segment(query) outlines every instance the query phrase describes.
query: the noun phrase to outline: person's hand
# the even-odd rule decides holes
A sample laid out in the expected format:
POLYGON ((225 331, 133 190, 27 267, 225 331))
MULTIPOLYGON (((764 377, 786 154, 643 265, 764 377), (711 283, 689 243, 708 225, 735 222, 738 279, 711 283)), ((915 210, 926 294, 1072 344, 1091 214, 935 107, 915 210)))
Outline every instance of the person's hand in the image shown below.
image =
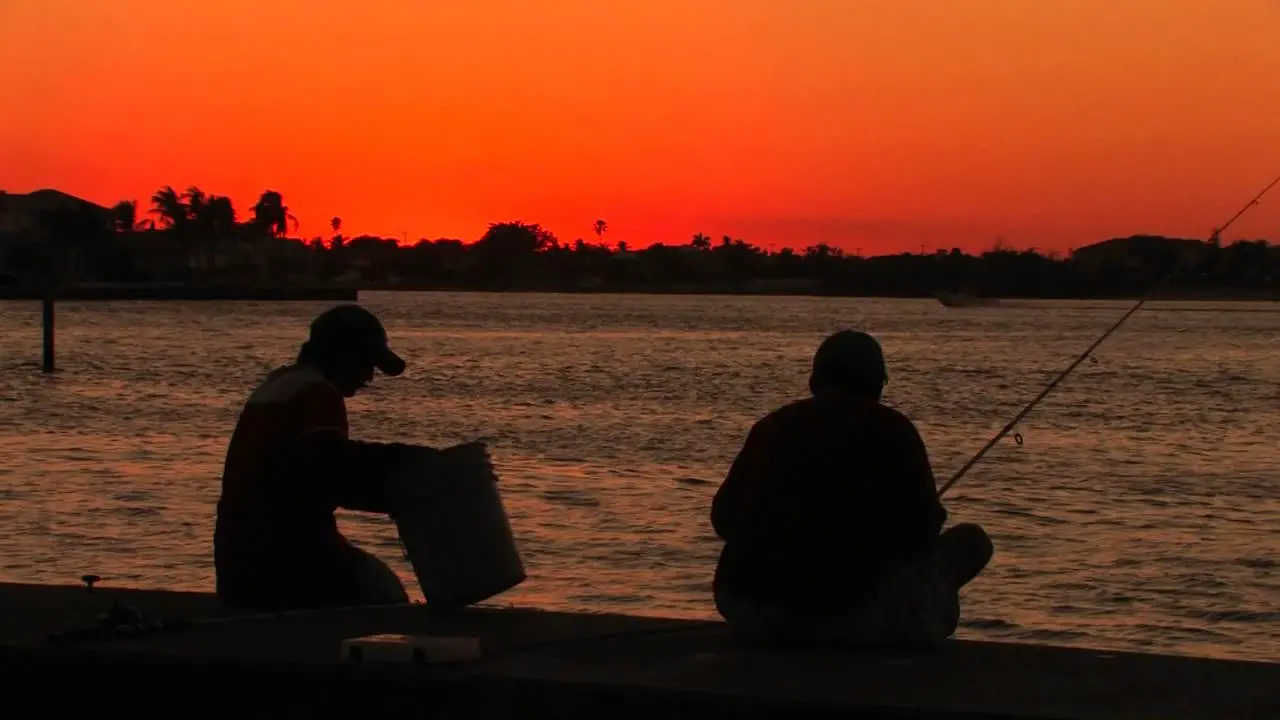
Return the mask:
POLYGON ((496 478, 491 458, 488 452, 486 443, 478 440, 446 448, 443 452, 443 460, 458 469, 470 472, 484 472, 496 478))
POLYGON ((396 442, 389 445, 395 454, 397 466, 404 467, 414 465, 434 466, 439 459, 440 451, 430 447, 413 444, 396 442))

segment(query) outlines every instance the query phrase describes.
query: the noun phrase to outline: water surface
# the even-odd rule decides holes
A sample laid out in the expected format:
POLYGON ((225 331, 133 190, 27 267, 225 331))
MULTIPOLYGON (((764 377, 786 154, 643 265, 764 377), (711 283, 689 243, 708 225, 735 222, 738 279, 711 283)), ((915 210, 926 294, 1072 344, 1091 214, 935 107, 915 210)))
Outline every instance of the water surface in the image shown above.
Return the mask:
MULTIPOLYGON (((1125 310, 1126 303, 1028 302, 956 311, 933 302, 858 299, 567 295, 372 294, 362 299, 382 315, 411 370, 399 379, 383 379, 349 404, 354 435, 442 444, 489 437, 531 579, 500 601, 548 608, 710 618, 709 579, 719 547, 707 521, 709 501, 752 421, 804 392, 809 355, 825 332, 844 327, 866 328, 882 338, 892 368, 887 399, 919 423, 940 479, 948 476, 1125 310)), ((960 636, 1264 659, 1280 658, 1280 314, 1271 306, 1160 303, 1136 315, 1019 427, 1024 443, 1002 442, 962 481, 948 501, 953 521, 982 522, 999 545, 992 567, 965 593, 966 619, 960 636)), ((64 303, 58 308, 58 375, 40 375, 38 304, 0 303, 0 580, 66 583, 92 571, 121 586, 211 589, 211 529, 224 447, 245 396, 268 370, 292 358, 318 303, 64 303)), ((343 528, 413 581, 389 520, 344 514, 343 528)))

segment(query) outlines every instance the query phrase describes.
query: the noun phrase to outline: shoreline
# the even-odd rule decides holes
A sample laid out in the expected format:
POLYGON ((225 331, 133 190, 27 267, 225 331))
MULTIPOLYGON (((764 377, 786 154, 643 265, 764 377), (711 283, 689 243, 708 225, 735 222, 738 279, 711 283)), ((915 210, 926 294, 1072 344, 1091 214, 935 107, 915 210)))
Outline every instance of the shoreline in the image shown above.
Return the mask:
MULTIPOLYGON (((105 284, 68 286, 54 289, 53 300, 72 301, 311 301, 357 302, 359 292, 356 288, 337 287, 156 284, 105 284)), ((41 301, 49 295, 47 290, 31 286, 11 287, 0 286, 0 300, 41 301)))
MULTIPOLYGON (((365 284, 360 286, 360 292, 468 293, 515 294, 608 295, 656 295, 798 297, 883 299, 918 299, 939 300, 937 292, 865 293, 810 290, 755 288, 736 288, 724 286, 696 287, 683 286, 666 288, 629 286, 590 288, 518 288, 499 289, 434 285, 393 285, 365 284)), ((1166 301, 1189 302, 1276 302, 1280 309, 1280 294, 1270 291, 1206 291, 1202 292, 1164 292, 1148 298, 1149 302, 1166 301)), ((1136 301, 1144 296, 1139 294, 1062 294, 1058 295, 1032 294, 980 297, 997 305, 1003 300, 1136 301)))
POLYGON ((731 639, 723 622, 548 612, 514 608, 474 608, 445 615, 421 605, 365 608, 220 619, 215 597, 207 593, 0 583, 0 662, 29 680, 15 685, 20 696, 73 706, 86 700, 75 693, 49 699, 46 683, 92 684, 94 711, 170 709, 174 693, 202 697, 202 706, 243 712, 251 696, 254 708, 328 715, 336 706, 372 717, 414 713, 436 717, 521 716, 655 718, 769 717, 783 713, 801 716, 942 719, 986 717, 1010 720, 1103 720, 1139 718, 1226 720, 1280 716, 1280 663, 1215 659, 959 640, 932 649, 843 651, 746 649, 731 639), (447 665, 355 662, 341 654, 342 640, 379 633, 477 638, 482 651, 478 659, 447 665), (48 634, 89 625, 115 602, 138 609, 147 620, 188 621, 160 634, 92 638, 82 644, 58 645, 48 634), (143 676, 158 693, 128 681, 143 676), (228 681, 243 692, 225 693, 228 681))
MULTIPOLYGON (((148 284, 103 284, 72 286, 56 289, 54 300, 76 301, 297 301, 358 302, 361 293, 452 293, 501 294, 690 296, 891 299, 938 300, 934 293, 861 293, 707 287, 703 288, 686 287, 664 288, 642 287, 593 288, 518 288, 498 289, 442 286, 364 285, 358 287, 336 286, 285 286, 148 284)), ((1146 299, 1151 302, 1274 303, 1280 312, 1280 297, 1268 292, 1186 292, 1182 293, 1162 293, 1146 299)), ((998 309, 1003 301, 1121 301, 1136 302, 1143 296, 1130 294, 1025 295, 981 297, 982 302, 950 308, 956 310, 998 309)), ((41 301, 48 295, 44 289, 28 286, 0 286, 0 301, 41 301)))

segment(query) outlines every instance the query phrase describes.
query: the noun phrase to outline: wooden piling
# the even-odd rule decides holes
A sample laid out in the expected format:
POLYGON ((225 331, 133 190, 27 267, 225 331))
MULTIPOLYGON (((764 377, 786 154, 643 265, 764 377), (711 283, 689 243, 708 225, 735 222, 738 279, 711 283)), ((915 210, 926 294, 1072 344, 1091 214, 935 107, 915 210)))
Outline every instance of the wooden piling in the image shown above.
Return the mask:
POLYGON ((42 371, 47 374, 52 374, 55 370, 55 303, 54 294, 50 291, 45 294, 42 300, 42 324, 43 346, 42 371))

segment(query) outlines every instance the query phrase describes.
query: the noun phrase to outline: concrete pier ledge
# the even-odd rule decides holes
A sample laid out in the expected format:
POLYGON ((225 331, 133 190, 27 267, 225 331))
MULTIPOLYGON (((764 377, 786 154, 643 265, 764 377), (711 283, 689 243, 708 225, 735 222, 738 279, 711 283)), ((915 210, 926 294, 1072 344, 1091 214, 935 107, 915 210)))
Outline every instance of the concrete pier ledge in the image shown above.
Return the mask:
POLYGON ((733 642, 722 623, 508 609, 473 609, 447 616, 431 614, 424 605, 221 619, 211 594, 0 583, 0 644, 9 708, 28 702, 46 712, 183 716, 312 716, 476 718, 716 718, 720 717, 993 718, 1032 720, 1274 720, 1280 717, 1280 664, 1095 651, 1021 644, 956 641, 926 652, 747 651, 733 642), (355 663, 340 656, 342 640, 381 632, 479 637, 484 651, 481 660, 450 665, 355 663), (50 634, 93 626, 116 602, 135 608, 152 621, 190 621, 152 635, 54 643, 50 634))

